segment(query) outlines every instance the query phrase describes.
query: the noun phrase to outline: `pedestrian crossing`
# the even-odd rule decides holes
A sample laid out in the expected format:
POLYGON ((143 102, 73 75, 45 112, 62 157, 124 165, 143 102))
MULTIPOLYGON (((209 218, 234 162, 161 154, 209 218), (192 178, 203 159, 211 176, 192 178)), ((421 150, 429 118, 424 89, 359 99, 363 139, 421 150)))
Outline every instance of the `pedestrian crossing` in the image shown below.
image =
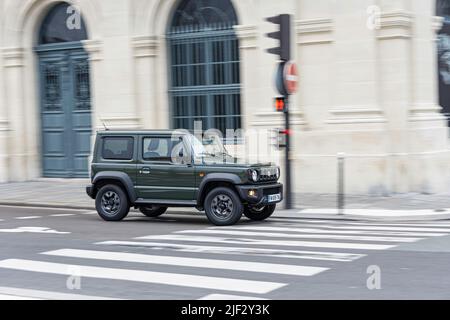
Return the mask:
MULTIPOLYGON (((230 299, 244 297, 248 299, 268 299, 271 294, 305 278, 316 277, 325 272, 330 272, 342 263, 351 263, 375 252, 392 249, 403 244, 409 244, 429 238, 450 235, 450 223, 411 222, 399 223, 348 221, 344 220, 274 219, 264 222, 252 223, 244 222, 234 226, 176 230, 168 234, 154 234, 125 239, 112 239, 95 243, 87 248, 56 248, 38 253, 37 257, 13 258, 0 260, 0 272, 29 272, 54 276, 70 276, 70 270, 77 269, 81 277, 96 280, 111 280, 111 286, 119 286, 124 281, 159 287, 160 291, 170 295, 179 292, 180 288, 187 288, 193 299, 230 299)), ((0 292, 2 296, 7 298, 8 293, 0 292)))

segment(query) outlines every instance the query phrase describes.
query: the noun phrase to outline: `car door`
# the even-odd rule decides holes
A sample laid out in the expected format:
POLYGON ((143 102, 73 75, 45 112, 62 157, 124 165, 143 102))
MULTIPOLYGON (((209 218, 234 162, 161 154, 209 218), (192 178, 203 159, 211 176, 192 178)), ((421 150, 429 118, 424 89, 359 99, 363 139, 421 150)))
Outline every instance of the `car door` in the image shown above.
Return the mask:
POLYGON ((173 140, 170 135, 144 135, 139 138, 139 151, 137 169, 137 180, 136 189, 139 200, 183 201, 192 201, 196 190, 195 185, 195 169, 189 161, 173 161, 172 154, 175 149, 177 155, 186 150, 185 142, 181 140, 173 140))

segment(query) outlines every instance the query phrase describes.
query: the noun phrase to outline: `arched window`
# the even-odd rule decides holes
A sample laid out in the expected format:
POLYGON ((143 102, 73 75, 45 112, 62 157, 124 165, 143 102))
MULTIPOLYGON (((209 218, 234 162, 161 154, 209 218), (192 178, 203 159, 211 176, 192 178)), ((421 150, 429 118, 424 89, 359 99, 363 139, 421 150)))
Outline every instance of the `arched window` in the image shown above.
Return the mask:
POLYGON ((67 3, 59 3, 50 10, 43 22, 40 30, 39 41, 39 45, 48 44, 66 42, 79 41, 88 39, 87 34, 86 27, 79 11, 74 7, 67 3))
POLYGON ((210 0, 206 1, 194 0, 185 0, 180 3, 173 16, 167 35, 170 55, 170 82, 169 91, 171 103, 172 124, 174 128, 192 129, 195 121, 202 121, 203 129, 215 128, 221 130, 225 134, 227 129, 237 129, 241 127, 240 77, 239 68, 239 51, 238 40, 233 29, 233 25, 237 24, 237 17, 230 0, 210 0))
POLYGON ((444 24, 438 35, 439 40, 438 43, 438 63, 439 85, 439 102, 443 109, 443 113, 447 116, 450 125, 450 0, 437 0, 437 15, 444 18, 444 24))

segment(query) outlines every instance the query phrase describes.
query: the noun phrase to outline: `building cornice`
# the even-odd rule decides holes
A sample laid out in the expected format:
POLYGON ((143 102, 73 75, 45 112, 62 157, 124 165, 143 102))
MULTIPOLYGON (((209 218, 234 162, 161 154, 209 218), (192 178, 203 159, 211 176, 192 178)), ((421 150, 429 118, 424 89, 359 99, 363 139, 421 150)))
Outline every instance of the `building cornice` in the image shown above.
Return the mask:
POLYGON ((386 120, 381 109, 372 107, 361 107, 357 108, 335 108, 330 111, 331 117, 325 123, 332 124, 340 124, 363 123, 385 123, 386 120))
POLYGON ((296 42, 301 45, 305 45, 326 43, 330 43, 334 41, 333 38, 334 24, 332 18, 322 18, 318 19, 299 20, 295 21, 295 30, 297 38, 296 42))
POLYGON ((159 44, 159 40, 157 36, 135 36, 132 40, 132 44, 134 52, 134 56, 137 57, 153 57, 158 55, 159 44))
POLYGON ((4 67, 19 67, 23 66, 24 54, 24 49, 22 48, 17 47, 14 47, 10 48, 6 48, 2 49, 2 54, 4 63, 4 67))
POLYGON ((257 42, 259 34, 258 33, 258 29, 256 25, 236 25, 235 24, 234 29, 239 40, 239 44, 241 49, 246 49, 257 48, 257 42))
POLYGON ((89 54, 89 57, 91 61, 95 61, 102 60, 103 58, 102 54, 103 50, 103 42, 100 40, 84 40, 82 42, 85 49, 89 54))
POLYGON ((413 25, 414 19, 412 13, 402 10, 397 10, 399 11, 383 12, 380 15, 380 23, 379 27, 377 31, 377 38, 381 40, 394 39, 407 39, 411 38, 412 34, 413 25))

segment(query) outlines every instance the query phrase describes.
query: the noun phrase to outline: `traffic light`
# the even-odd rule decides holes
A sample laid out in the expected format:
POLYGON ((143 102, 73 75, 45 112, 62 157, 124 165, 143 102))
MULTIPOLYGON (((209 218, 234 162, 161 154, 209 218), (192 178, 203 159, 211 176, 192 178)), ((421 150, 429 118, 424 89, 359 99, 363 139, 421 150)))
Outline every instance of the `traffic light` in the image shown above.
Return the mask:
POLYGON ((291 21, 290 23, 291 18, 289 14, 281 14, 273 17, 266 18, 266 21, 279 25, 279 31, 268 33, 267 37, 279 40, 280 43, 278 47, 267 49, 267 53, 268 52, 272 54, 279 55, 281 61, 290 61, 290 31, 291 21))
POLYGON ((286 134, 284 129, 278 128, 276 128, 271 130, 271 137, 270 135, 271 145, 276 148, 274 149, 280 150, 286 147, 286 134))
POLYGON ((284 97, 276 97, 275 100, 275 108, 277 112, 285 112, 286 108, 286 102, 284 97))

